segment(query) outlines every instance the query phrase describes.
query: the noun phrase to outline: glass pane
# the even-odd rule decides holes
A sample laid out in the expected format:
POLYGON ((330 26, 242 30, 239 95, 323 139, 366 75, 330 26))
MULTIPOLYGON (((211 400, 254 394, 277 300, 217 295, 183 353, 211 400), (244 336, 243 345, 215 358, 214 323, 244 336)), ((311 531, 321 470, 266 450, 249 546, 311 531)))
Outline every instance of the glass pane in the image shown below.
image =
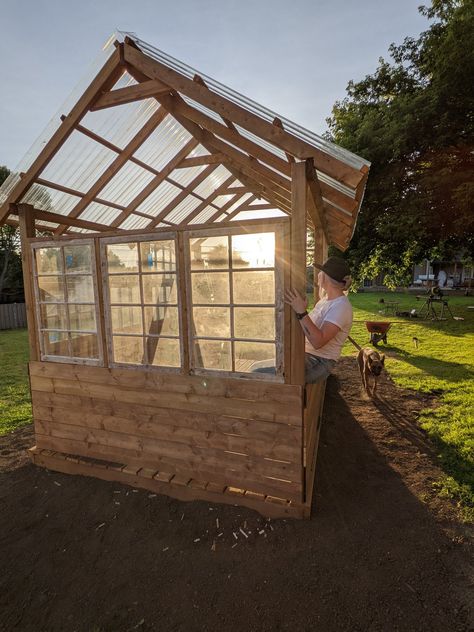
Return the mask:
POLYGON ((108 281, 110 297, 110 303, 120 303, 124 304, 129 303, 141 303, 140 288, 138 275, 114 275, 108 277, 108 281))
POLYGON ((232 369, 231 352, 231 343, 228 341, 219 341, 195 340, 194 345, 194 358, 195 366, 198 367, 211 369, 231 371, 232 369))
POLYGON ((167 240, 165 241, 141 242, 140 245, 142 272, 163 272, 176 270, 175 243, 171 240, 167 240))
POLYGON ((44 248, 36 249, 36 261, 38 274, 52 274, 61 273, 63 269, 62 262, 61 248, 55 247, 48 247, 44 248))
POLYGON ((148 363, 154 366, 181 367, 181 362, 180 349, 179 340, 162 338, 147 337, 146 342, 147 345, 148 363))
POLYGON ((268 340, 275 340, 275 312, 274 308, 234 308, 234 331, 235 337, 244 338, 250 338, 268 340))
POLYGON ((264 368, 266 373, 275 374, 275 345, 267 343, 241 342, 235 342, 235 370, 241 372, 254 372, 258 369, 264 368))
POLYGON ((228 243, 228 236, 197 238, 190 239, 190 251, 191 269, 222 268, 229 268, 228 243))
POLYGON ((68 305, 70 328, 71 330, 88 331, 96 331, 95 305, 68 305))
POLYGON ((80 302, 87 303, 94 303, 94 293, 92 276, 66 276, 68 303, 76 303, 80 302))
POLYGON ((81 273, 79 272, 87 273, 91 272, 91 245, 73 245, 64 247, 64 253, 66 273, 81 273))
POLYGON ((122 306, 120 307, 112 307, 111 311, 112 329, 113 333, 143 333, 142 316, 142 312, 141 307, 132 307, 122 306))
POLYGON ((162 306, 156 307, 144 307, 145 321, 145 333, 151 335, 157 336, 162 335, 179 335, 179 323, 178 310, 176 307, 162 306))
POLYGON ((192 273, 192 298, 194 303, 213 304, 211 303, 224 304, 229 303, 229 273, 209 272, 207 273, 192 273))
POLYGON ((62 356, 69 357, 68 334, 59 332, 44 332, 43 337, 44 351, 45 355, 62 356))
POLYGON ((273 232, 267 233, 260 233, 232 236, 232 264, 234 268, 245 267, 256 268, 263 267, 274 267, 275 255, 275 236, 273 232))
POLYGON ((107 253, 108 269, 109 273, 131 272, 138 271, 138 243, 123 243, 121 244, 111 244, 107 245, 107 253))
POLYGON ((115 362, 120 363, 138 364, 139 365, 143 364, 143 338, 137 337, 113 336, 113 354, 115 362))
POLYGON ((45 305, 40 305, 41 323, 42 328, 47 329, 60 329, 65 330, 67 329, 66 312, 65 305, 57 304, 43 304, 45 305))
POLYGON ((175 274, 151 274, 151 275, 142 275, 144 298, 144 303, 150 304, 163 303, 177 303, 177 282, 175 274))
POLYGON ((38 277, 39 299, 42 302, 65 302, 63 277, 55 276, 51 276, 49 277, 38 277))
POLYGON ((230 309, 217 307, 194 307, 193 309, 194 329, 195 327, 194 335, 225 338, 231 336, 230 327, 230 309))
POLYGON ((233 272, 233 293, 234 303, 247 304, 271 304, 275 302, 275 284, 273 271, 251 271, 247 272, 233 272))
POLYGON ((96 334, 81 334, 76 332, 71 334, 72 356, 78 358, 90 358, 94 359, 99 357, 98 340, 96 334))

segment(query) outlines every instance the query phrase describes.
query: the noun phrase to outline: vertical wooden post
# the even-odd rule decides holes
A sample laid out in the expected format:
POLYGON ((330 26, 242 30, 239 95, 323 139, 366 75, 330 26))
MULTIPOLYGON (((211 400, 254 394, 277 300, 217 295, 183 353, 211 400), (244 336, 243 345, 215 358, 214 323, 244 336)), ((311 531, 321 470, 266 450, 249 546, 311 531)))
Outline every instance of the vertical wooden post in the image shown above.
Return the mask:
MULTIPOLYGON (((328 245, 323 232, 320 228, 315 228, 314 237, 314 251, 313 260, 314 264, 322 264, 327 259, 328 245)), ((314 267, 314 303, 316 304, 319 299, 319 292, 318 277, 319 269, 314 267)))
MULTIPOLYGON (((291 243, 290 250, 290 277, 291 287, 299 292, 302 296, 306 296, 306 229, 307 197, 306 166, 305 162, 296 162, 291 165, 292 185, 291 243)), ((291 323, 291 383, 304 385, 305 381, 304 352, 304 334, 300 324, 293 312, 291 323)))
POLYGON ((37 335, 36 310, 35 298, 33 282, 33 267, 32 254, 29 239, 35 237, 35 224, 34 207, 27 204, 20 204, 17 206, 19 219, 22 266, 28 330, 30 360, 35 361, 40 359, 39 343, 37 335))
POLYGON ((177 263, 177 274, 179 302, 180 334, 182 359, 181 357, 182 370, 184 374, 189 374, 190 368, 190 337, 188 313, 188 298, 186 288, 188 269, 190 262, 185 250, 186 244, 184 234, 177 230, 176 237, 176 241, 177 251, 176 255, 177 263))
POLYGON ((104 273, 105 261, 101 260, 100 240, 96 237, 93 242, 94 253, 92 253, 92 258, 91 265, 95 265, 97 285, 97 293, 98 309, 96 313, 98 317, 97 327, 97 331, 99 346, 102 350, 103 366, 108 367, 109 365, 109 355, 107 341, 107 336, 105 320, 106 318, 106 312, 104 306, 104 279, 106 278, 104 273))

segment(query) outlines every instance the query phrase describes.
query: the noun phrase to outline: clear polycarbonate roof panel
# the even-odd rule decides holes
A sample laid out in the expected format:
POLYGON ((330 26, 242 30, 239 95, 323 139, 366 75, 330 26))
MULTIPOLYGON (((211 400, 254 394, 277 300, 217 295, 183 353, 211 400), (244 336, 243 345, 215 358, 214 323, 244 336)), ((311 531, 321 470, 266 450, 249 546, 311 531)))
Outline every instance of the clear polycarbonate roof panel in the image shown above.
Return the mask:
POLYGON ((39 210, 49 211, 63 215, 66 215, 74 208, 81 198, 61 192, 51 188, 42 185, 34 184, 28 191, 20 202, 33 205, 39 210))
POLYGON ((124 220, 120 225, 120 228, 126 230, 132 230, 144 228, 150 224, 150 219, 132 214, 124 220))
POLYGON ((167 165, 192 137, 176 120, 169 116, 167 116, 150 136, 144 142, 135 153, 134 157, 138 159, 157 170, 160 171, 167 165))
POLYGON ((80 219, 92 221, 109 226, 122 212, 121 210, 110 207, 96 202, 92 202, 87 207, 79 216, 80 219))
POLYGON ((127 162, 115 175, 103 189, 99 193, 100 198, 126 207, 149 183, 155 176, 150 172, 131 162, 127 162))
POLYGON ((220 186, 231 176, 230 172, 223 166, 219 165, 207 178, 194 189, 194 192, 206 199, 220 186))
POLYGON ((243 196, 238 198, 235 202, 235 203, 230 206, 226 211, 226 213, 230 214, 232 212, 238 207, 243 204, 252 197, 253 194, 249 192, 250 193, 245 193, 243 196))
POLYGON ((217 205, 218 207, 222 207, 231 200, 234 196, 234 194, 228 194, 226 195, 221 195, 217 197, 213 200, 213 204, 217 205))
POLYGON ((229 221, 238 221, 252 219, 260 219, 280 217, 284 217, 286 214, 282 211, 278 209, 264 209, 266 210, 250 211, 244 211, 240 212, 234 217, 229 221))
POLYGON ((181 191, 179 188, 165 181, 164 181, 134 210, 136 210, 156 217, 170 202, 178 196, 181 191))
POLYGON ((176 206, 174 208, 167 216, 163 218, 165 222, 170 222, 174 224, 178 224, 185 221, 189 214, 191 214, 196 208, 202 204, 202 202, 194 196, 188 195, 185 199, 176 206))
POLYGON ((201 165, 199 166, 180 169, 175 170, 170 177, 174 181, 180 184, 185 187, 189 185, 202 171, 206 169, 207 165, 201 165))
POLYGON ((117 157, 118 154, 77 131, 74 131, 65 143, 58 151, 40 175, 41 178, 69 188, 82 193, 86 193, 117 157))
POLYGON ((208 206, 201 211, 198 215, 190 220, 188 224, 198 224, 205 223, 214 215, 218 212, 215 208, 208 206))
MULTIPOLYGON (((276 118, 280 119, 285 130, 296 137, 320 149, 324 152, 340 160, 356 169, 360 169, 363 165, 371 165, 368 161, 328 141, 321 136, 272 111, 193 68, 174 58, 139 38, 135 34, 126 32, 119 32, 118 35, 130 37, 144 53, 185 76, 191 80, 197 74, 204 80, 208 88, 221 96, 251 112, 270 123, 276 118)), ((261 139, 257 140, 261 145, 261 139)))

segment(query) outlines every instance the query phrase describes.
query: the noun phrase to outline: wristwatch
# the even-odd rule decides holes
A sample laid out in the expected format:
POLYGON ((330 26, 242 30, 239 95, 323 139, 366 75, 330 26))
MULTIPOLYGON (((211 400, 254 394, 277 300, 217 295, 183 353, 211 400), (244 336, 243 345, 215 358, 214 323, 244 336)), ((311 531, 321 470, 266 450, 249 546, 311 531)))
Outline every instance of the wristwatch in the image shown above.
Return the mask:
POLYGON ((305 311, 302 313, 296 313, 296 318, 299 320, 303 319, 303 318, 309 314, 307 313, 309 312, 305 311))

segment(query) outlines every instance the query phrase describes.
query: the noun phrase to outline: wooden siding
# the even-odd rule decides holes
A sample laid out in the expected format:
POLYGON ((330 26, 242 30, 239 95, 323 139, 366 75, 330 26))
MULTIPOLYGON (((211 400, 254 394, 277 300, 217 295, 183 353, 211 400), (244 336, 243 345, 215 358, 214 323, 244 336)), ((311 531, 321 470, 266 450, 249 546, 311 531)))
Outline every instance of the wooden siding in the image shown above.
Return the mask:
POLYGON ((275 496, 299 503, 303 501, 302 452, 303 388, 298 386, 231 378, 204 377, 163 374, 134 369, 112 369, 45 362, 31 362, 30 369, 33 409, 37 447, 61 452, 162 470, 169 473, 275 496))

